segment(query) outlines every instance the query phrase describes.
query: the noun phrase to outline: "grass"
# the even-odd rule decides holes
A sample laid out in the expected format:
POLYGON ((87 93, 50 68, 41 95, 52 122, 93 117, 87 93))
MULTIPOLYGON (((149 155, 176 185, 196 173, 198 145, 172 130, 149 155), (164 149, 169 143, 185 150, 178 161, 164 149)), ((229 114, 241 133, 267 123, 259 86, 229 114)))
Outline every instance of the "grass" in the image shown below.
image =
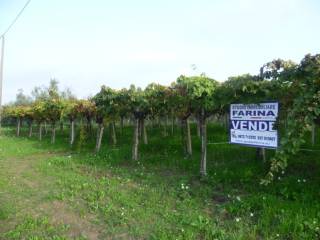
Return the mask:
MULTIPOLYGON (((122 135, 118 134, 118 145, 110 146, 107 131, 100 154, 93 154, 94 136, 89 137, 88 144, 79 149, 79 142, 70 150, 67 130, 58 133, 56 145, 51 145, 48 134, 41 143, 35 137, 14 137, 14 129, 10 128, 4 129, 0 138, 0 239, 129 239, 318 239, 320 235, 320 200, 319 184, 320 152, 302 151, 290 160, 288 169, 277 178, 274 183, 266 187, 258 184, 266 172, 268 164, 255 159, 255 148, 224 144, 218 145, 208 144, 208 178, 199 180, 200 143, 193 125, 193 157, 185 159, 182 154, 178 129, 173 136, 162 137, 160 128, 149 128, 149 145, 141 145, 140 159, 137 163, 131 161, 131 149, 132 129, 128 126, 122 135)), ((227 132, 221 125, 211 124, 208 129, 210 143, 227 141, 227 132)), ((267 152, 269 158, 275 153, 271 150, 267 152)), ((27 129, 23 129, 22 135, 27 136, 27 129)), ((311 148, 307 140, 304 148, 311 148)), ((313 149, 320 149, 319 143, 313 149)))

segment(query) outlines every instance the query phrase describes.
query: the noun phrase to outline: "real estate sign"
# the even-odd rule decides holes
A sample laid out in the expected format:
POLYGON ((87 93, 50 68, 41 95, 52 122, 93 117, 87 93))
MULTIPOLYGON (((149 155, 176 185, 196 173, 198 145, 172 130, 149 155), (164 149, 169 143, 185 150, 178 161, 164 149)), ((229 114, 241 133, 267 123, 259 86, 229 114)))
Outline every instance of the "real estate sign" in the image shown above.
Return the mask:
POLYGON ((278 131, 274 127, 276 120, 278 116, 278 102, 269 102, 271 103, 249 104, 231 104, 230 109, 230 143, 239 144, 257 147, 272 148, 278 148, 278 131))

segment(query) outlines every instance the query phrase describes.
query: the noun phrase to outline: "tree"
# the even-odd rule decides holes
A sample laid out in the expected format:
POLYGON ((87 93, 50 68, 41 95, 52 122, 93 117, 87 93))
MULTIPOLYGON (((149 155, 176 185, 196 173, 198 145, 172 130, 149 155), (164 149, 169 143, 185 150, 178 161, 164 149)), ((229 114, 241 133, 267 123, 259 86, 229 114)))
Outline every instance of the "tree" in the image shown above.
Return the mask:
POLYGON ((139 130, 140 122, 145 120, 145 119, 150 112, 150 108, 148 100, 147 100, 145 92, 141 90, 143 89, 138 88, 134 88, 136 87, 133 84, 127 92, 129 98, 130 98, 129 102, 130 102, 131 113, 133 114, 135 121, 134 133, 132 151, 132 159, 134 160, 138 160, 139 154, 138 156, 139 142, 139 130))
POLYGON ((52 132, 51 143, 53 144, 55 143, 56 133, 56 123, 61 119, 63 107, 63 103, 60 99, 53 95, 52 96, 52 97, 44 101, 44 113, 46 117, 51 123, 52 128, 52 132))
POLYGON ((6 117, 10 117, 16 121, 16 136, 20 136, 20 131, 22 123, 23 117, 24 117, 26 113, 25 111, 25 107, 23 106, 8 106, 4 108, 4 114, 6 117))
POLYGON ((75 100, 65 100, 63 106, 64 104, 64 107, 62 115, 67 118, 70 122, 70 145, 72 146, 74 142, 75 138, 75 121, 78 115, 77 107, 78 101, 74 99, 75 100))
POLYGON ((48 98, 48 94, 47 89, 44 88, 46 87, 41 87, 38 86, 34 87, 34 88, 31 93, 32 96, 35 101, 39 100, 43 100, 48 98))
POLYGON ((271 160, 271 166, 266 178, 262 180, 261 184, 269 184, 273 179, 275 174, 287 167, 289 157, 296 154, 300 147, 304 142, 304 136, 307 131, 311 131, 312 125, 318 122, 320 117, 320 54, 315 55, 306 55, 302 60, 298 66, 291 67, 274 76, 273 75, 273 80, 277 80, 279 86, 286 86, 286 91, 281 93, 280 102, 286 105, 285 109, 287 116, 287 127, 284 136, 282 136, 280 148, 271 160))
POLYGON ((116 144, 116 137, 115 126, 114 122, 118 117, 119 116, 118 109, 117 96, 117 92, 114 90, 108 87, 104 86, 102 86, 100 92, 94 96, 92 100, 94 101, 97 109, 97 115, 98 131, 97 138, 96 147, 95 151, 97 152, 100 150, 102 138, 103 136, 104 126, 104 122, 108 122, 109 124, 110 133, 113 145, 114 144, 116 144))
POLYGON ((39 126, 39 139, 41 142, 42 138, 42 134, 43 122, 47 120, 46 117, 45 111, 45 107, 44 102, 40 100, 36 100, 34 104, 33 105, 33 110, 34 118, 37 122, 39 126))
POLYGON ((220 108, 214 100, 214 93, 218 86, 218 82, 214 80, 207 77, 204 74, 200 76, 188 77, 181 76, 183 77, 178 78, 177 83, 185 87, 187 95, 191 101, 191 108, 194 113, 198 119, 200 125, 201 145, 201 157, 200 172, 201 176, 206 176, 207 172, 206 168, 207 150, 207 125, 206 121, 208 117, 212 114, 217 112, 220 108))
POLYGON ((191 97, 189 94, 186 82, 187 81, 185 76, 181 75, 176 82, 172 84, 169 90, 168 98, 168 102, 174 104, 170 106, 172 106, 177 117, 179 118, 181 126, 181 137, 184 153, 186 157, 190 157, 192 154, 192 144, 191 137, 190 128, 188 120, 192 113, 191 102, 191 97))
POLYGON ((63 100, 72 101, 76 101, 77 99, 77 98, 72 92, 70 88, 66 88, 62 91, 61 91, 60 95, 63 100))
POLYGON ((25 116, 24 116, 28 123, 29 127, 29 132, 28 136, 31 137, 32 137, 33 129, 34 114, 34 110, 32 106, 28 106, 24 107, 25 116))
POLYGON ((80 137, 79 146, 81 147, 86 139, 86 132, 91 131, 91 123, 92 119, 94 119, 96 115, 96 107, 94 102, 89 100, 79 100, 76 105, 76 110, 79 115, 81 119, 80 126, 80 137), (83 119, 86 120, 87 124, 86 128, 84 128, 83 123, 83 119))
POLYGON ((117 102, 117 106, 120 119, 120 128, 121 134, 122 134, 124 122, 124 119, 130 116, 131 111, 130 104, 130 98, 127 89, 122 89, 117 92, 117 93, 115 101, 117 102))
POLYGON ((32 99, 31 97, 24 94, 23 89, 19 89, 17 94, 16 95, 16 99, 13 104, 16 106, 27 106, 31 104, 32 103, 32 99))
MULTIPOLYGON (((163 136, 167 137, 167 123, 169 111, 168 99, 167 96, 168 92, 167 87, 164 86, 159 84, 154 83, 150 83, 146 88, 145 91, 146 97, 149 103, 150 109, 150 117, 153 118, 163 119, 165 120, 163 126, 163 136)), ((144 120, 142 120, 141 124, 140 122, 141 127, 140 128, 143 134, 144 143, 147 144, 147 138, 145 124, 144 120)))

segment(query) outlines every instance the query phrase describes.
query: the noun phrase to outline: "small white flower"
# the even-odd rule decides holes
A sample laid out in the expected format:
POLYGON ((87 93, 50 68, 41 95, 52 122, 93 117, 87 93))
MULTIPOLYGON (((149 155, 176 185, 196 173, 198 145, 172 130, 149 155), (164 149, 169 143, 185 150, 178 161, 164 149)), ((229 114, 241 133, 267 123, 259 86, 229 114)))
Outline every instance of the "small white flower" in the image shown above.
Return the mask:
POLYGON ((278 180, 281 180, 281 177, 279 175, 278 180))
POLYGON ((122 212, 121 215, 122 217, 124 214, 124 212, 122 212))
POLYGON ((303 179, 304 184, 306 181, 306 179, 303 179))
POLYGON ((250 216, 251 217, 255 216, 254 215, 251 211, 250 216))
POLYGON ((185 189, 188 190, 189 188, 189 186, 185 186, 185 189))
POLYGON ((280 235, 278 234, 276 234, 276 237, 280 237, 280 235))
POLYGON ((296 181, 299 183, 302 181, 299 179, 296 181))
POLYGON ((283 171, 280 173, 284 174, 286 172, 283 171))
POLYGON ((265 198, 267 197, 263 196, 263 200, 267 199, 265 198))
POLYGON ((73 156, 69 155, 68 158, 71 158, 73 156))
POLYGON ((316 224, 316 221, 313 221, 313 224, 316 224))
POLYGON ((241 200, 240 196, 238 196, 235 198, 239 201, 241 201, 241 200))
POLYGON ((237 222, 240 222, 241 218, 235 218, 236 223, 237 222))

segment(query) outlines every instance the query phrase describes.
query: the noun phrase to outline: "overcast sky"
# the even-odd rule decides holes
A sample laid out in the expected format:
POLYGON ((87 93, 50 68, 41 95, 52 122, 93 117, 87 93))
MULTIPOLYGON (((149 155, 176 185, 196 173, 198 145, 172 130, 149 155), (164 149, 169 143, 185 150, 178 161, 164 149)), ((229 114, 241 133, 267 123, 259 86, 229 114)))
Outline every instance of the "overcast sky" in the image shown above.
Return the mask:
MULTIPOLYGON (((4 103, 13 100, 18 89, 23 88, 28 94, 34 86, 47 84, 52 76, 58 80, 62 88, 69 87, 81 98, 96 94, 102 84, 117 88, 128 87, 131 83, 143 87, 152 82, 168 84, 175 80, 180 74, 194 74, 204 72, 209 76, 221 82, 230 76, 248 73, 257 74, 261 65, 276 58, 291 59, 298 62, 308 53, 320 53, 320 1, 316 0, 201 0, 50 0, 31 0, 30 4, 16 24, 6 36, 3 91, 4 103), (191 67, 192 63, 198 67, 195 72, 191 67)), ((0 35, 26 2, 26 0, 0 0, 0 35)))

